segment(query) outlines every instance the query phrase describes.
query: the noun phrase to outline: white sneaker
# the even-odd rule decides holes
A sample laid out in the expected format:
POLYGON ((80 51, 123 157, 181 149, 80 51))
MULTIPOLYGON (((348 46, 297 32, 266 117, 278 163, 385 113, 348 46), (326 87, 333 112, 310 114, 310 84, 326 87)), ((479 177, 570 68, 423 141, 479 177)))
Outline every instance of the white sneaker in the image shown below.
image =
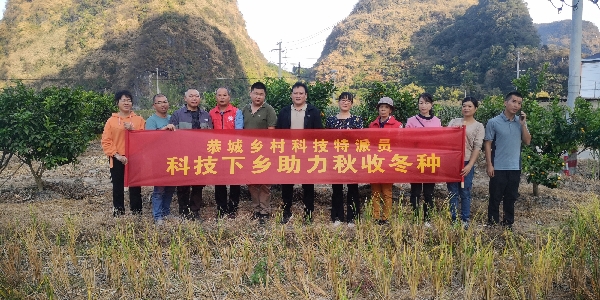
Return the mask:
POLYGON ((164 220, 162 219, 159 219, 155 220, 155 225, 158 226, 163 226, 164 224, 164 220))
POLYGON ((424 225, 426 228, 431 228, 432 227, 431 223, 427 222, 425 222, 424 225))
POLYGON ((343 223, 341 221, 337 220, 333 223, 333 227, 337 227, 341 225, 343 223))
POLYGON ((350 222, 347 224, 348 228, 354 228, 356 226, 354 222, 350 222))

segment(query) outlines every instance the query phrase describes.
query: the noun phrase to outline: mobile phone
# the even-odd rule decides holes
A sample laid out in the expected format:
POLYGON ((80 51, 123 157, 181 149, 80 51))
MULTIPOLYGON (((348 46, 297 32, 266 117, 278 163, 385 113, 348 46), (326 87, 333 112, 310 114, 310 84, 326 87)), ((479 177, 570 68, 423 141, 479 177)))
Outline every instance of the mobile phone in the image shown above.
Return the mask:
POLYGON ((519 117, 520 121, 523 121, 524 120, 524 116, 522 116, 522 111, 519 111, 519 117))

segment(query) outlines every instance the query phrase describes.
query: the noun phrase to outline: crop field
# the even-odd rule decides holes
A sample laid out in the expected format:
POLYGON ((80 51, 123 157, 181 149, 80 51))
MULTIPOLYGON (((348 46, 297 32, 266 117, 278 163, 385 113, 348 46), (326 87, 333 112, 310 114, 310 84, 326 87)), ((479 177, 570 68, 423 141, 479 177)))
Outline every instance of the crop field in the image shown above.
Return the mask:
MULTIPOLYGON (((213 187, 205 187, 201 222, 183 221, 177 217, 177 200, 171 205, 175 215, 162 226, 153 225, 148 198, 152 188, 142 188, 145 199, 143 215, 113 218, 108 163, 96 140, 80 158, 80 164, 59 167, 45 173, 45 191, 39 192, 27 170, 14 159, 0 177, 0 298, 5 299, 600 299, 600 182, 594 178, 598 171, 592 161, 579 161, 580 174, 565 178, 557 189, 540 188, 540 196, 532 196, 531 187, 522 180, 513 231, 483 226, 487 208, 487 177, 480 162, 474 183, 471 225, 466 230, 450 221, 445 184, 437 184, 435 193, 437 208, 430 228, 415 220, 408 201, 409 184, 395 184, 393 216, 388 226, 377 225, 370 217, 369 185, 360 185, 360 193, 365 202, 362 220, 353 228, 332 225, 329 218, 331 190, 329 185, 316 185, 316 216, 310 226, 301 222, 301 200, 294 204, 295 218, 287 225, 280 225, 281 210, 263 226, 250 219, 249 193, 244 189, 237 219, 216 220, 213 187)), ((272 205, 277 208, 281 203, 280 190, 274 185, 272 205)), ((300 199, 301 189, 296 188, 295 197, 300 199)))

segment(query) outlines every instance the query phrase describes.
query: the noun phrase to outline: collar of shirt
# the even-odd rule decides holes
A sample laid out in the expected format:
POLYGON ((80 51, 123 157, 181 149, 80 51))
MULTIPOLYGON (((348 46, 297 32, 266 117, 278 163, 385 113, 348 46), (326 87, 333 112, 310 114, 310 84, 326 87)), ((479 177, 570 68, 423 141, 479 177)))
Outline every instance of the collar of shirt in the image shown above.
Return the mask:
POLYGON ((506 116, 504 112, 501 113, 501 117, 504 121, 508 121, 510 122, 515 121, 516 117, 516 115, 512 117, 514 118, 510 119, 506 116))
POLYGON ((292 110, 299 111, 306 111, 307 105, 307 103, 305 103, 302 107, 298 108, 297 108, 292 104, 291 106, 292 110))

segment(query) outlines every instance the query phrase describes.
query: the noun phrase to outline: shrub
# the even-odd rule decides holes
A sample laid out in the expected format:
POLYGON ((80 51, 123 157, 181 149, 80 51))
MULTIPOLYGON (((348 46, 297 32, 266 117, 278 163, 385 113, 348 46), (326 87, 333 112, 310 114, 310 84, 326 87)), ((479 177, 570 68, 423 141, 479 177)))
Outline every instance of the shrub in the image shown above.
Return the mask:
POLYGON ((11 153, 28 166, 36 182, 39 191, 43 190, 42 176, 44 171, 58 166, 76 162, 78 156, 85 151, 90 141, 95 137, 94 132, 99 123, 88 114, 98 109, 86 102, 92 96, 87 92, 77 89, 50 87, 37 92, 19 82, 16 86, 4 89, 0 96, 0 105, 4 108, 0 112, 0 132, 2 145, 0 147, 5 151, 11 153))

